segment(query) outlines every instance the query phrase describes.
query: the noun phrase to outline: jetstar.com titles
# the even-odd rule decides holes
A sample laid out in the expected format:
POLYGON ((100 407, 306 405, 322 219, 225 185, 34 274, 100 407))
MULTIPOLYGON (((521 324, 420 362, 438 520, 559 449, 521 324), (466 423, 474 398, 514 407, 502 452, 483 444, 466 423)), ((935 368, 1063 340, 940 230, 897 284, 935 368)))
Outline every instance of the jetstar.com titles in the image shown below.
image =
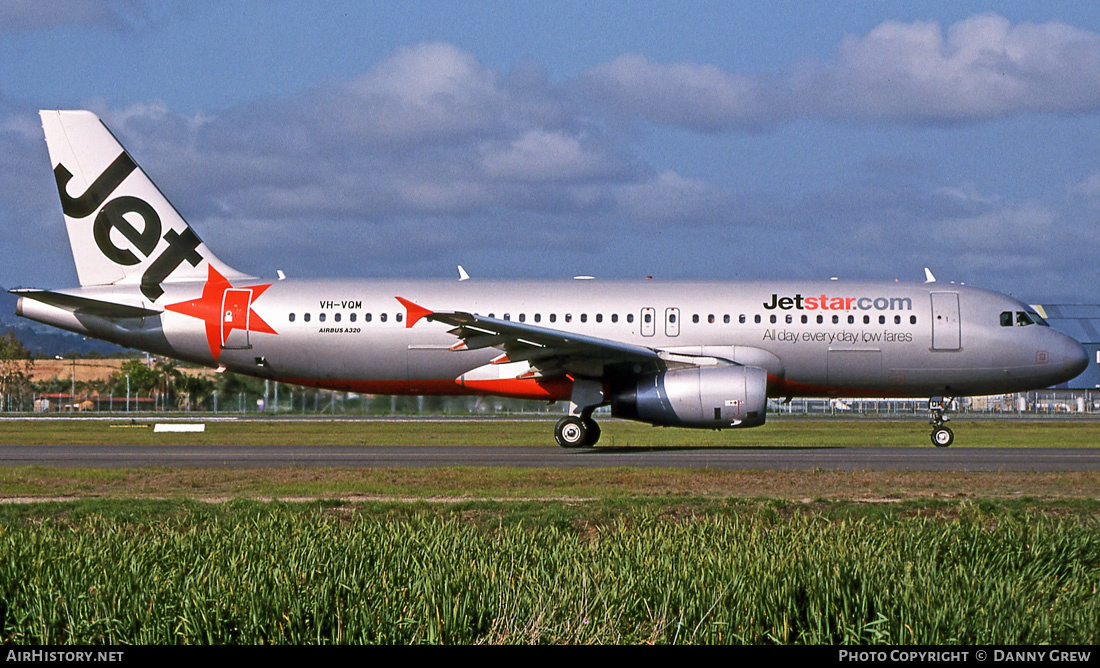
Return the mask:
POLYGON ((773 293, 769 302, 763 302, 763 308, 770 310, 830 310, 841 311, 860 310, 897 311, 901 310, 912 311, 912 299, 908 297, 840 297, 823 294, 816 296, 805 297, 801 294, 796 294, 792 296, 783 296, 773 293))

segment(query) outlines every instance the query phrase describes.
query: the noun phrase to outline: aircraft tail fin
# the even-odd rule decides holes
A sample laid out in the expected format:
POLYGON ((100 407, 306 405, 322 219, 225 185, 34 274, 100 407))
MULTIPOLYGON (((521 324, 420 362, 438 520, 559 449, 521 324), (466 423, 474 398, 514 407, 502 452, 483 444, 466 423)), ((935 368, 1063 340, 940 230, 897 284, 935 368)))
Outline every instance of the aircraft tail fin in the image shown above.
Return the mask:
POLYGON ((90 111, 43 110, 40 114, 80 284, 86 286, 134 284, 151 303, 163 295, 162 282, 206 280, 209 264, 226 276, 243 276, 216 258, 100 119, 90 111))

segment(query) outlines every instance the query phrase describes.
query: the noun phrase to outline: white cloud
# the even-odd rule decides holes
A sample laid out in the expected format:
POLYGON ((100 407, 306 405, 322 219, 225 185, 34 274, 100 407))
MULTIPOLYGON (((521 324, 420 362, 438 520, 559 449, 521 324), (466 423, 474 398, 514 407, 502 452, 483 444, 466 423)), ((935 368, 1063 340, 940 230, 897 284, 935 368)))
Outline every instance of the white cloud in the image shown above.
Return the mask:
POLYGON ((13 32, 43 30, 66 25, 95 26, 117 29, 137 29, 154 21, 157 13, 148 0, 115 0, 109 3, 98 0, 8 0, 0 3, 0 32, 13 32))
POLYGON ((766 99, 772 94, 765 80, 726 72, 713 65, 686 63, 661 64, 652 62, 640 55, 630 54, 590 69, 579 77, 577 86, 581 93, 617 115, 634 115, 655 123, 683 126, 706 131, 717 131, 746 126, 757 126, 777 120, 777 109, 766 99))
MULTIPOLYGON (((600 125, 576 113, 563 91, 531 67, 504 75, 482 65, 470 54, 448 44, 425 44, 401 50, 355 78, 335 82, 282 99, 184 115, 155 100, 116 108, 102 102, 92 103, 110 127, 203 236, 228 261, 254 258, 256 245, 268 246, 273 225, 297 231, 294 254, 353 262, 364 239, 378 233, 399 239, 392 258, 415 256, 426 240, 392 233, 391 226, 425 216, 470 238, 505 235, 521 246, 534 239, 573 234, 569 220, 595 214, 605 226, 639 210, 646 221, 657 221, 661 211, 702 215, 704 183, 675 183, 671 172, 655 179, 651 170, 629 147, 608 137, 600 125), (650 207, 634 204, 644 195, 650 198, 650 207)), ((40 132, 36 127, 32 143, 41 145, 40 132)))
MULTIPOLYGON (((221 258, 250 272, 279 266, 295 275, 452 273, 451 259, 480 258, 494 275, 636 272, 697 276, 825 275, 893 271, 918 277, 920 267, 968 257, 996 277, 1055 258, 1092 270, 1094 259, 1080 257, 1098 233, 1069 227, 1058 203, 1013 200, 1011 185, 995 193, 966 183, 937 188, 938 169, 876 164, 869 169, 816 180, 815 166, 797 185, 778 177, 761 192, 730 191, 673 163, 675 156, 651 164, 632 133, 617 133, 577 100, 577 95, 623 116, 710 132, 755 129, 798 116, 926 123, 928 110, 861 111, 854 97, 875 71, 870 53, 883 54, 890 66, 931 87, 939 86, 934 57, 954 63, 953 82, 967 77, 997 48, 1034 63, 1012 40, 1017 27, 981 21, 953 26, 945 36, 932 24, 887 24, 845 45, 834 62, 775 79, 730 75, 712 66, 655 64, 639 56, 625 56, 562 87, 531 65, 500 73, 453 45, 427 44, 403 49, 360 75, 277 99, 184 115, 157 101, 114 107, 103 101, 92 104, 221 258), (795 105, 796 81, 807 88, 795 105), (776 257, 794 257, 798 264, 776 263, 776 257)), ((0 201, 8 238, 38 249, 44 231, 63 258, 65 240, 37 118, 3 108, 0 120, 0 171, 12 185, 0 201)), ((1071 194, 1100 198, 1100 176, 1070 186, 1071 194)), ((963 108, 976 115, 984 79, 976 76, 963 108)), ((11 275, 38 277, 18 254, 11 275)), ((939 121, 960 120, 940 109, 939 121)), ((956 277, 968 266, 955 260, 956 277)))
POLYGON ((833 62, 814 68, 796 85, 811 113, 843 120, 878 120, 912 122, 943 122, 1001 117, 1024 112, 1094 112, 1100 109, 1100 35, 1056 22, 1012 25, 1007 19, 990 13, 965 19, 949 27, 945 35, 939 24, 884 22, 864 36, 846 38, 833 62))
POLYGON ((757 129, 796 118, 823 119, 846 122, 872 122, 938 124, 1000 118, 1028 112, 1053 113, 1094 113, 1100 110, 1100 35, 1059 22, 1013 24, 999 15, 983 14, 960 21, 944 30, 937 22, 884 22, 864 35, 845 38, 832 61, 803 63, 789 72, 751 76, 726 71, 714 65, 689 63, 656 64, 639 55, 626 55, 588 70, 577 79, 578 94, 613 117, 634 118, 706 132, 757 129))
POLYGON ((623 213, 636 220, 658 222, 665 225, 679 225, 723 222, 731 208, 729 195, 697 179, 686 178, 670 171, 665 171, 649 179, 625 185, 615 191, 616 202, 623 213))
POLYGON ((495 72, 479 64, 473 56, 450 44, 430 43, 406 48, 355 80, 339 86, 334 95, 339 106, 328 113, 332 122, 348 132, 415 142, 430 137, 452 137, 494 131, 509 101, 495 72))
POLYGON ((1091 175, 1080 182, 1070 187, 1069 192, 1072 194, 1084 197, 1088 199, 1100 201, 1100 172, 1091 175))
POLYGON ((619 166, 610 161, 611 156, 594 145, 586 145, 584 135, 533 128, 513 138, 505 145, 487 145, 483 150, 481 166, 488 177, 532 182, 571 180, 590 178, 603 178, 618 171, 619 166))

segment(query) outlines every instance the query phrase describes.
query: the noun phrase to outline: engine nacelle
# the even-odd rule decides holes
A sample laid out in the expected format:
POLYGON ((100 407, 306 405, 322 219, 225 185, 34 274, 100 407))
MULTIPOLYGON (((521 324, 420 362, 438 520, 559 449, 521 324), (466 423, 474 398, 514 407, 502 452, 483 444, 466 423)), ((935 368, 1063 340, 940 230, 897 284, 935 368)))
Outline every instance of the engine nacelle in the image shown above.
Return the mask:
POLYGON ((656 425, 715 429, 752 427, 764 424, 766 418, 767 398, 766 394, 767 374, 763 368, 731 365, 672 370, 640 378, 633 387, 624 388, 614 394, 611 404, 612 416, 651 423, 656 425))

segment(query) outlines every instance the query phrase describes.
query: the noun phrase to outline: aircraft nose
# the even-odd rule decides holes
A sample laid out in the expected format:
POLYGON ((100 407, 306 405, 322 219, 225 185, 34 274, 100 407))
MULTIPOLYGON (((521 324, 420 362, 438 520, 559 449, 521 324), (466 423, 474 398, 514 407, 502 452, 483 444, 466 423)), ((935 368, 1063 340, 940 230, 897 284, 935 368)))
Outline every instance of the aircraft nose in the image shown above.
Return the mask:
POLYGON ((1071 337, 1065 336, 1063 348, 1063 367, 1067 375, 1067 379, 1072 379, 1079 375, 1088 367, 1089 361, 1088 353, 1080 343, 1071 337))

